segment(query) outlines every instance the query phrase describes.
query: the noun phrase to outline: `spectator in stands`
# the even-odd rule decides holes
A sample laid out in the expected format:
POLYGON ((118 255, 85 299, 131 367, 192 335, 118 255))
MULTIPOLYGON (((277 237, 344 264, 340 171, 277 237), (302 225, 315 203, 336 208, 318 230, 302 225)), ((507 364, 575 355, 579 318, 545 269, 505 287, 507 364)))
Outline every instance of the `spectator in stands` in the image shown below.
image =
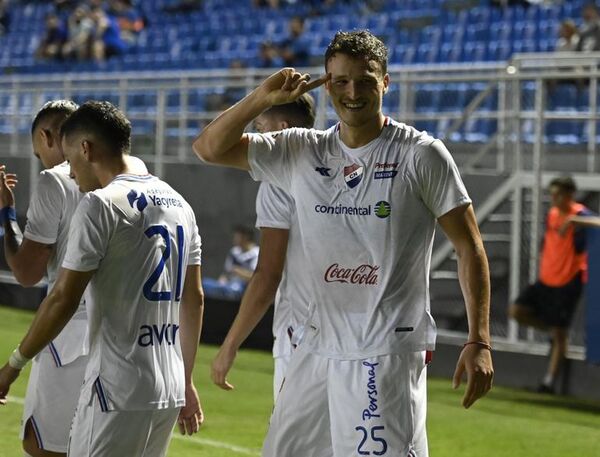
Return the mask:
POLYGON ((580 31, 580 38, 577 47, 577 51, 590 52, 600 50, 600 15, 595 4, 592 3, 585 5, 582 11, 583 25, 580 31))
POLYGON ((259 51, 258 66, 262 68, 280 67, 283 66, 283 62, 279 54, 277 47, 270 42, 266 41, 261 43, 259 51))
POLYGON ((9 9, 8 0, 0 0, 0 36, 9 32, 10 22, 10 13, 9 9))
POLYGON ((194 11, 202 8, 202 0, 180 0, 176 2, 168 5, 162 8, 163 11, 169 13, 182 13, 194 11))
POLYGON ((577 26, 574 21, 569 19, 562 21, 559 30, 559 37, 556 44, 555 52, 572 52, 576 51, 580 39, 577 26))
POLYGON ((36 57, 39 59, 55 59, 61 56, 61 52, 67 39, 67 32, 58 15, 54 13, 48 13, 46 16, 46 30, 44 35, 40 42, 36 52, 36 57))
POLYGON ((78 5, 68 19, 68 40, 63 47, 62 54, 65 59, 69 59, 86 60, 90 58, 90 54, 91 42, 94 24, 87 6, 83 5, 78 5))
POLYGON ((552 345, 547 373, 538 388, 539 393, 554 393, 554 386, 567 352, 569 326, 581 294, 587 270, 587 259, 585 251, 585 231, 581 227, 592 213, 584 206, 574 201, 576 186, 571 177, 560 177, 552 180, 549 187, 552 205, 546 217, 546 230, 543 241, 538 281, 524 289, 509 308, 509 315, 522 325, 531 326, 551 333, 552 345))
POLYGON ((119 26, 121 38, 130 46, 136 44, 138 35, 145 27, 144 19, 142 16, 134 7, 131 0, 110 0, 109 5, 108 14, 116 19, 119 26))
POLYGON ((73 10, 77 5, 77 0, 54 0, 53 5, 54 3, 54 9, 59 15, 63 16, 63 13, 69 13, 73 11, 73 10))
POLYGON ((119 26, 116 19, 110 16, 100 7, 97 7, 92 10, 91 16, 94 23, 94 29, 92 47, 92 57, 97 62, 102 62, 115 55, 120 55, 126 52, 128 46, 121 37, 119 26))
POLYGON ((256 268, 259 252, 259 248, 256 244, 254 238, 254 231, 251 227, 239 226, 234 227, 233 245, 228 254, 225 263, 223 272, 217 281, 208 277, 203 279, 203 285, 206 295, 220 298, 239 299, 242 295, 256 268))
POLYGON ((278 45, 278 53, 282 61, 284 66, 297 67, 309 66, 309 54, 308 43, 303 39, 304 31, 304 18, 299 16, 295 16, 290 19, 288 26, 289 30, 289 37, 278 45))

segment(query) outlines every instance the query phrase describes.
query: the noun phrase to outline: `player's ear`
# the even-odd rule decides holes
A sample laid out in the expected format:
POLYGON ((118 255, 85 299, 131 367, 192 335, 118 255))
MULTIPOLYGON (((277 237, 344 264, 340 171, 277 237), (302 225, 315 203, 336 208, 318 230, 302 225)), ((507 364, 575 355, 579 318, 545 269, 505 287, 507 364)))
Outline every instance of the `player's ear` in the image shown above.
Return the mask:
POLYGON ((88 162, 92 162, 94 158, 92 143, 85 139, 82 139, 81 144, 81 149, 82 147, 84 157, 88 162))
POLYGON ((383 92, 384 94, 387 93, 390 79, 389 74, 386 73, 383 78, 383 85, 384 87, 383 92))
POLYGON ((281 121, 278 126, 280 131, 281 130, 288 129, 290 126, 287 121, 281 121))
POLYGON ((43 128, 39 129, 39 134, 40 134, 44 144, 47 148, 52 148, 52 147, 54 143, 54 139, 51 131, 47 129, 43 128))

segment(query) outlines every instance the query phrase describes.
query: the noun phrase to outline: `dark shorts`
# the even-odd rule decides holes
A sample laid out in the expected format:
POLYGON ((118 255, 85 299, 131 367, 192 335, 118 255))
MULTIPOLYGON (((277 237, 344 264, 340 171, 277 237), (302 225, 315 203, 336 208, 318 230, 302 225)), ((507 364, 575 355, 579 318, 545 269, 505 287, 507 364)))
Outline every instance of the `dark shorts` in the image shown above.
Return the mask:
POLYGON ((580 272, 570 282, 563 286, 559 287, 552 287, 545 285, 538 281, 524 289, 515 301, 516 304, 531 310, 533 315, 551 327, 556 327, 567 328, 570 324, 572 319, 583 288, 580 272))

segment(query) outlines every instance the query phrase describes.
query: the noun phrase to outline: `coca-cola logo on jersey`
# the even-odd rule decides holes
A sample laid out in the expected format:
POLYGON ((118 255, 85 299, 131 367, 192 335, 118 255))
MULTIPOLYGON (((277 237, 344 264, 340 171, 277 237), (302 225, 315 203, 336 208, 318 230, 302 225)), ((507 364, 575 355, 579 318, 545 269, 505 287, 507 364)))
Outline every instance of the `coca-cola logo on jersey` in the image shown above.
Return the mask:
POLYGON ((324 275, 324 280, 329 283, 334 282, 338 282, 346 284, 361 285, 377 285, 378 281, 378 271, 380 267, 367 264, 363 264, 356 267, 347 268, 335 263, 328 267, 324 275))

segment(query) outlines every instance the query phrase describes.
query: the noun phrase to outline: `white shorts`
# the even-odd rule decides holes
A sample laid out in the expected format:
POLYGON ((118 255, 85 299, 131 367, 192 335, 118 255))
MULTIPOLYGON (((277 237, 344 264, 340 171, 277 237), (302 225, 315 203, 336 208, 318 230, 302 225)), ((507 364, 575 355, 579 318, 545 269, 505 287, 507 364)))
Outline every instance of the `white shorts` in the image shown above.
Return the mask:
POLYGON ((365 455, 397 457, 428 457, 428 452, 425 426, 426 412, 426 381, 425 352, 386 355, 362 360, 338 360, 330 359, 304 351, 301 345, 293 354, 286 378, 274 409, 268 433, 263 448, 263 457, 351 457, 365 455))
POLYGON ((40 449, 55 452, 66 453, 68 444, 69 432, 78 401, 87 363, 88 357, 83 355, 69 364, 57 367, 50 353, 45 349, 37 358, 33 360, 26 393, 20 438, 23 439, 26 423, 30 421, 40 449))
POLYGON ((287 369, 291 358, 291 354, 286 356, 280 356, 274 358, 274 372, 273 383, 274 401, 276 402, 284 380, 286 375, 287 369))
POLYGON ((162 457, 166 455, 172 432, 179 414, 180 408, 139 411, 102 411, 97 395, 93 394, 91 400, 86 393, 87 400, 82 394, 73 422, 68 450, 68 457, 106 457, 129 456, 162 457))

